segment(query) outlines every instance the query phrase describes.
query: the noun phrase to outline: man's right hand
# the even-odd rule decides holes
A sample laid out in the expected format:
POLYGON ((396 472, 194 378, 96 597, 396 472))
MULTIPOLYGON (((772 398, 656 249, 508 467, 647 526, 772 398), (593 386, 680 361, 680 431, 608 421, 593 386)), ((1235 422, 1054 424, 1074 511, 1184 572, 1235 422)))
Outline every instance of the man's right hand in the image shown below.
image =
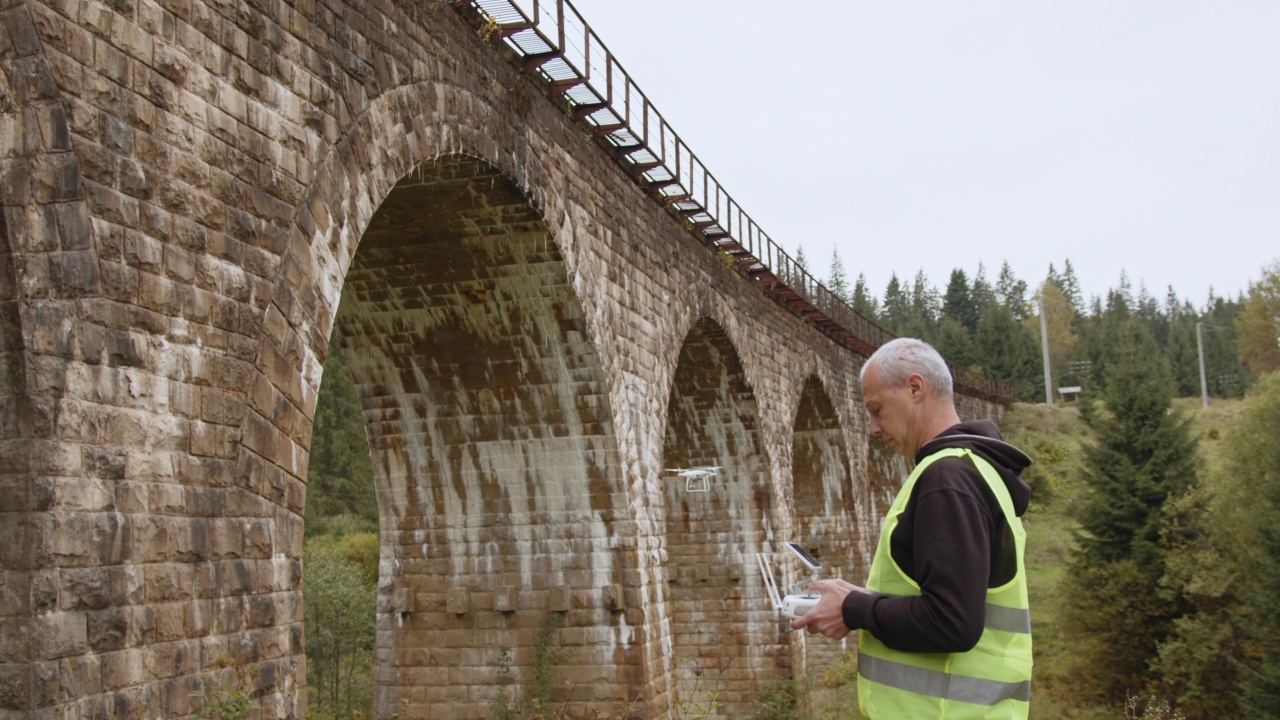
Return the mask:
POLYGON ((813 582, 809 587, 810 591, 818 592, 821 596, 816 606, 802 616, 792 621, 792 628, 796 630, 806 629, 811 633, 819 633, 836 640, 843 639, 851 630, 844 623, 842 608, 843 602, 850 592, 868 592, 863 588, 839 579, 828 579, 813 582))

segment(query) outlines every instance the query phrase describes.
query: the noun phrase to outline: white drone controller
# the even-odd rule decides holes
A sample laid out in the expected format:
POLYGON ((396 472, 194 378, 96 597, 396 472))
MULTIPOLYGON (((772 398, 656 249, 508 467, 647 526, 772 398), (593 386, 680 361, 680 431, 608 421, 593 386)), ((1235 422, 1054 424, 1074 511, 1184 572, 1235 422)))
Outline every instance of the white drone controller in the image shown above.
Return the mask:
MULTIPOLYGON (((820 594, 806 589, 799 583, 792 588, 793 592, 784 597, 780 596, 769 558, 766 553, 757 553, 757 561, 763 576, 767 592, 777 611, 784 616, 792 618, 801 617, 814 607, 820 599, 820 594)), ((787 542, 786 546, 811 572, 810 582, 817 579, 821 565, 795 542, 787 542)))

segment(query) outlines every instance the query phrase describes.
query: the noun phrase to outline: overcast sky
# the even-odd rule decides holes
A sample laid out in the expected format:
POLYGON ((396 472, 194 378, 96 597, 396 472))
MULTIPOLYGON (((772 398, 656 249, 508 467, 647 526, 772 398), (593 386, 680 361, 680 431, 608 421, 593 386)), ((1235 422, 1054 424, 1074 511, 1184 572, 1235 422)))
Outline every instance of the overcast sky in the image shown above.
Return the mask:
POLYGON ((1280 3, 1273 0, 1002 0, 787 3, 752 0, 571 0, 667 120, 747 212, 789 253, 802 246, 815 274, 824 281, 837 248, 853 281, 862 272, 879 298, 893 273, 909 280, 922 268, 934 286, 944 290, 953 267, 973 276, 981 262, 993 281, 1004 261, 1033 286, 1069 257, 1088 297, 1118 286, 1121 271, 1162 299, 1169 285, 1200 307, 1211 286, 1221 295, 1236 295, 1280 257, 1280 3))

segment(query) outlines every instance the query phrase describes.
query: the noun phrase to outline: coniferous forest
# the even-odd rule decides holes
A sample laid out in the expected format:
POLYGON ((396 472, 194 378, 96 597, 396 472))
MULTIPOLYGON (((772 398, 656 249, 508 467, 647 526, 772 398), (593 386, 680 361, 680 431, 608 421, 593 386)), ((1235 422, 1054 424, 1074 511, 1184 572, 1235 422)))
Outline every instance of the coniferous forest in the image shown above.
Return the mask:
MULTIPOLYGON (((895 335, 919 337, 933 344, 953 363, 1013 385, 1021 396, 1006 416, 1004 433, 1037 461, 1027 472, 1035 494, 1026 521, 1036 655, 1032 718, 1280 718, 1280 260, 1260 269, 1246 293, 1190 299, 1169 288, 1157 293, 1131 284, 1124 272, 1105 295, 1085 298, 1069 259, 1031 283, 1016 277, 1006 262, 993 277, 984 267, 953 270, 942 287, 920 273, 908 279, 893 276, 878 296, 861 274, 851 282, 837 251, 822 282, 856 310, 895 335), (1041 326, 1046 334, 1055 407, 1047 407, 1041 326), (1080 388, 1080 392, 1060 397, 1058 388, 1080 388)), ((374 600, 378 565, 377 514, 372 467, 358 398, 339 351, 327 360, 312 438, 306 507, 305 600, 310 710, 316 718, 367 715, 371 696, 374 600)), ((848 670, 842 662, 779 702, 768 697, 755 717, 845 717, 853 691, 848 670)))
MULTIPOLYGON (((952 362, 1017 387, 1022 402, 1044 402, 1045 382, 1041 334, 1041 307, 1047 332, 1052 388, 1081 387, 1085 395, 1098 393, 1110 366, 1116 362, 1117 339, 1135 332, 1166 361, 1174 396, 1188 397, 1201 395, 1197 325, 1204 349, 1207 393, 1213 397, 1242 397, 1256 375, 1266 370, 1275 343, 1266 344, 1276 331, 1263 300, 1251 300, 1252 294, 1224 297, 1211 293, 1196 302, 1169 288, 1158 294, 1141 285, 1135 289, 1123 271, 1115 287, 1102 296, 1084 297, 1070 259, 1048 268, 1047 276, 1033 284, 1016 277, 1006 262, 993 279, 981 264, 971 275, 963 269, 954 269, 941 289, 920 272, 909 280, 893 275, 880 296, 875 295, 861 275, 851 284, 841 274, 844 266, 837 252, 826 284, 861 314, 897 336, 917 337, 932 343, 952 362)), ((1263 279, 1252 289, 1254 294, 1265 294, 1267 283, 1275 284, 1276 268, 1263 271, 1263 279)))

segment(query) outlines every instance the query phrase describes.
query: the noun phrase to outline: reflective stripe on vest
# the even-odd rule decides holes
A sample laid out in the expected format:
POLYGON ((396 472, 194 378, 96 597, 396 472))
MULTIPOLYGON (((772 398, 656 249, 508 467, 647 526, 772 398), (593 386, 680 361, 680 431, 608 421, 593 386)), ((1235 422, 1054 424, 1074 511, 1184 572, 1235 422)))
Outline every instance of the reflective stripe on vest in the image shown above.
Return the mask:
POLYGON ((1028 609, 1011 608, 988 603, 985 607, 985 627, 1010 633, 1031 634, 1031 615, 1028 609))
POLYGON ((891 558, 891 536, 921 473, 932 463, 944 457, 968 457, 992 491, 1011 530, 1017 558, 1016 574, 1006 585, 987 589, 983 634, 974 649, 960 653, 909 653, 890 649, 863 628, 860 634, 859 671, 859 702, 864 715, 878 719, 979 718, 998 720, 1024 720, 1028 717, 1032 659, 1031 623, 1024 567, 1025 534, 1008 491, 996 470, 984 459, 962 448, 945 448, 924 458, 905 481, 887 514, 867 581, 867 589, 891 595, 920 596, 920 586, 891 558))
POLYGON ((883 685, 927 696, 988 706, 1010 699, 1029 703, 1031 681, 1009 683, 955 675, 915 667, 860 653, 857 671, 867 679, 883 685))

